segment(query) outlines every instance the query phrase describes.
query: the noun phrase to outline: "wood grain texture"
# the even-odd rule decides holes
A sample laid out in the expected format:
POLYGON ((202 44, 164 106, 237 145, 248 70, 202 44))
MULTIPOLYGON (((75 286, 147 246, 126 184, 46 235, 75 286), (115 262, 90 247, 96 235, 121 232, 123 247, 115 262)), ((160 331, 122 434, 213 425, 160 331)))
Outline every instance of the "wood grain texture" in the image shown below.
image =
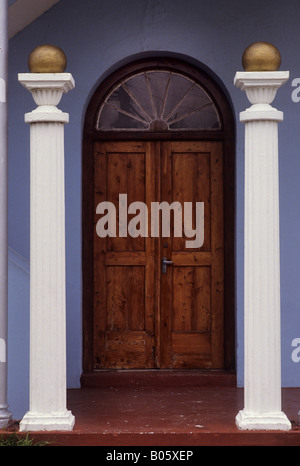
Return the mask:
MULTIPOLYGON (((150 215, 152 201, 180 202, 183 207, 185 202, 191 202, 194 207, 197 202, 204 202, 204 242, 201 248, 186 248, 186 241, 192 238, 174 237, 172 212, 170 217, 171 231, 170 237, 151 237, 141 238, 122 237, 100 238, 95 234, 94 239, 94 350, 93 363, 95 369, 166 368, 222 368, 224 360, 223 343, 224 238, 223 225, 223 159, 222 144, 218 142, 149 142, 116 142, 95 144, 95 208, 100 201, 108 200, 118 207, 119 193, 127 193, 128 204, 137 200, 146 203, 150 215), (161 260, 163 256, 173 261, 173 265, 167 267, 167 274, 161 274, 161 260)), ((194 209, 193 214, 194 229, 196 213, 194 209)), ((120 222, 117 217, 117 231, 120 222)), ((94 219, 95 226, 99 216, 94 219)), ((132 218, 128 213, 128 222, 132 218)))
MULTIPOLYGON (((95 233, 94 240, 94 346, 93 364, 95 369, 137 369, 154 367, 154 284, 153 239, 140 237, 134 238, 129 235, 119 236, 119 229, 120 222, 119 213, 119 194, 126 194, 128 205, 136 201, 141 201, 147 204, 151 203, 151 198, 153 191, 152 171, 147 166, 151 161, 151 153, 152 147, 144 143, 118 143, 96 144, 95 171, 95 207, 104 200, 112 203, 116 206, 117 228, 117 236, 101 238, 95 233)), ((94 224, 96 224, 99 217, 96 214, 94 224)), ((134 215, 128 215, 128 223, 134 215)))
POLYGON ((164 142, 162 151, 163 183, 163 199, 167 198, 169 203, 178 199, 182 202, 204 202, 205 209, 204 224, 204 244, 199 250, 187 249, 185 245, 186 237, 178 238, 171 237, 167 244, 166 253, 173 262, 172 269, 161 279, 161 324, 164 343, 161 347, 161 368, 222 368, 224 363, 223 338, 223 316, 224 312, 223 293, 224 274, 223 217, 223 171, 222 144, 214 142, 164 142))

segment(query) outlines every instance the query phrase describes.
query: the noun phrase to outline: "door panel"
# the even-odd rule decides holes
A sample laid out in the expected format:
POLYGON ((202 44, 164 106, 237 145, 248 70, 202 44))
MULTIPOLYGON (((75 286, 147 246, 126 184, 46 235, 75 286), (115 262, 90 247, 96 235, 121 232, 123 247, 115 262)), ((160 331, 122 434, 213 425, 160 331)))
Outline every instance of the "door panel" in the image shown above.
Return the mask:
MULTIPOLYGON (((147 237, 112 237, 100 238, 94 235, 94 369, 148 368, 219 368, 223 367, 223 199, 223 161, 222 144, 217 142, 186 142, 95 143, 95 209, 100 202, 109 201, 116 205, 117 229, 119 233, 119 219, 118 212, 119 194, 126 193, 128 204, 140 200, 147 205, 150 216, 153 201, 179 202, 184 211, 185 202, 193 203, 192 228, 196 227, 196 202, 204 202, 204 241, 201 247, 187 247, 187 242, 195 239, 184 235, 185 220, 182 214, 182 236, 174 236, 174 214, 170 217, 171 235, 163 238, 161 230, 159 237, 154 237, 148 223, 149 233, 147 237), (162 273, 161 264, 162 257, 166 257, 172 264, 167 266, 166 273, 162 273)), ((100 216, 95 215, 95 228, 100 216)), ((134 216, 128 214, 128 222, 134 216)))
MULTIPOLYGON (((94 369, 154 368, 154 297, 153 293, 154 285, 154 272, 153 251, 154 242, 151 238, 124 236, 119 236, 119 194, 127 194, 127 205, 135 201, 141 201, 147 204, 152 200, 154 184, 153 182, 154 172, 150 171, 148 166, 152 160, 151 154, 152 146, 146 143, 119 143, 101 144, 95 143, 95 169, 95 212, 99 203, 109 201, 116 207, 116 237, 107 236, 101 239, 96 232, 96 226, 100 215, 95 215, 94 256, 94 369)), ((128 214, 128 221, 134 216, 128 214)))
MULTIPOLYGON (((168 242, 162 239, 164 244, 163 255, 173 262, 166 273, 161 276, 161 332, 163 344, 161 348, 161 368, 223 368, 223 282, 224 278, 223 263, 223 189, 222 144, 215 142, 164 142, 162 150, 162 198, 170 203, 178 199, 181 203, 192 202, 194 207, 197 202, 204 202, 204 242, 201 248, 186 248, 187 237, 178 238, 171 236, 168 242)), ((195 228, 196 213, 194 209, 193 216, 193 228, 195 228)))

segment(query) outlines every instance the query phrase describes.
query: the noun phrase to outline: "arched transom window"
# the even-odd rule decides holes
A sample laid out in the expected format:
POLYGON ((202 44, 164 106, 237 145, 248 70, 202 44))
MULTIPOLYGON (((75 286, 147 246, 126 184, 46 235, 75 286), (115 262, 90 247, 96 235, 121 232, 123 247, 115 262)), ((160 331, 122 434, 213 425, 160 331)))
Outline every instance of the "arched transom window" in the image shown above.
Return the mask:
POLYGON ((182 131, 217 130, 221 128, 220 118, 216 107, 209 95, 198 83, 180 73, 166 70, 152 70, 139 73, 123 80, 107 95, 99 110, 97 121, 97 129, 101 131, 182 131))

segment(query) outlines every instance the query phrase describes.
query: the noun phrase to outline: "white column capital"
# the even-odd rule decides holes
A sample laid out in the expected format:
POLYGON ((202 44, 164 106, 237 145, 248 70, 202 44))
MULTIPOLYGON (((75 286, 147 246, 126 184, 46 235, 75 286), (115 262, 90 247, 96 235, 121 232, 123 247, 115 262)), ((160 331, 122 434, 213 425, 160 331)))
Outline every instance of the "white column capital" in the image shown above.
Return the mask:
MULTIPOLYGON (((21 73, 18 75, 18 79, 21 84, 31 92, 42 89, 46 90, 50 90, 54 89, 61 90, 61 93, 66 93, 71 90, 75 87, 75 83, 74 79, 70 73, 21 73)), ((55 105, 56 105, 60 102, 58 101, 55 105)), ((38 105, 42 105, 39 102, 38 105)), ((53 105, 52 103, 48 105, 53 105)))
POLYGON ((69 119, 68 114, 63 112, 57 108, 63 94, 68 92, 75 87, 75 81, 70 73, 20 73, 18 77, 19 82, 28 90, 32 93, 33 98, 38 107, 31 112, 25 115, 25 123, 46 122, 55 122, 68 123, 69 119))
POLYGON ((270 72, 237 72, 234 79, 235 86, 246 92, 247 97, 252 106, 245 111, 240 113, 240 121, 244 122, 256 120, 264 120, 283 121, 283 113, 277 110, 270 105, 273 101, 279 88, 289 79, 289 71, 272 71, 270 72))

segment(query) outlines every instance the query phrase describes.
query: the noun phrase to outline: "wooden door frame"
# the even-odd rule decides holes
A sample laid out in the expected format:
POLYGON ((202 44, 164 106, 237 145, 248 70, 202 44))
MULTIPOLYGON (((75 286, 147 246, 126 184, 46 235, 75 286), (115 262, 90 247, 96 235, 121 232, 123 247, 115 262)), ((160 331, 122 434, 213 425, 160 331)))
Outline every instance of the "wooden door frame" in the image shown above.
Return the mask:
POLYGON ((93 247, 93 199, 94 193, 93 176, 93 147, 95 141, 128 140, 197 140, 218 140, 223 142, 224 162, 224 302, 224 368, 228 370, 235 370, 235 316, 236 312, 235 297, 235 124, 234 115, 229 100, 217 82, 201 69, 184 61, 172 58, 156 58, 135 61, 119 69, 103 81, 96 90, 91 98, 87 108, 84 122, 82 162, 82 279, 83 347, 83 372, 93 371, 93 262, 94 258, 93 247), (221 118, 221 130, 213 131, 185 132, 141 132, 127 133, 123 131, 103 132, 96 130, 96 116, 100 106, 108 92, 120 81, 137 73, 154 69, 168 70, 180 72, 199 83, 206 91, 214 102, 221 118))

